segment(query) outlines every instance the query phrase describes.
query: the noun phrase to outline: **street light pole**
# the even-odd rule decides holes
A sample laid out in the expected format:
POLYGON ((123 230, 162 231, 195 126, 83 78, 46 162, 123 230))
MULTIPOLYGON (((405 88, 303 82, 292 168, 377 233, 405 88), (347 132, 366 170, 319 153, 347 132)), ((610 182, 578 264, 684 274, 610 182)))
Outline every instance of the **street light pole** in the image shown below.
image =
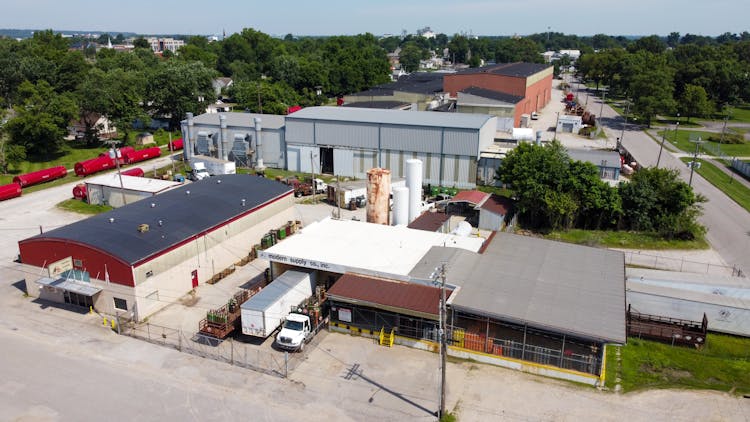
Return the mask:
POLYGON ((694 153, 693 160, 690 166, 691 170, 689 180, 689 186, 692 187, 692 183, 693 175, 697 162, 697 158, 699 153, 699 147, 703 142, 700 137, 695 141, 690 141, 695 143, 696 144, 696 148, 694 153))
POLYGON ((622 144, 623 139, 624 135, 625 126, 627 126, 629 110, 630 102, 626 97, 626 107, 624 119, 625 119, 621 130, 621 135, 617 140, 617 148, 619 149, 622 144))

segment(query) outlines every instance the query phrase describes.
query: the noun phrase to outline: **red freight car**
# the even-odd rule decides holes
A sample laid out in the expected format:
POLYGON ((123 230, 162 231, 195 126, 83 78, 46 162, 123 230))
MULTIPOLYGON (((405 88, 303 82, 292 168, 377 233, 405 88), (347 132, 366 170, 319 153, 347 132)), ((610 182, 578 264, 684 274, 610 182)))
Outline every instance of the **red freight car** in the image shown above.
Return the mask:
POLYGON ((175 151, 183 149, 184 145, 183 139, 181 138, 168 142, 167 149, 169 151, 175 151))
POLYGON ((21 185, 17 183, 13 183, 9 184, 0 186, 0 201, 9 199, 21 196, 22 192, 21 185))
POLYGON ((32 172, 19 175, 13 178, 13 182, 19 184, 22 188, 64 177, 67 175, 67 169, 63 166, 58 166, 49 168, 32 172))
POLYGON ((131 164, 137 162, 144 161, 153 158, 161 156, 161 150, 158 146, 130 152, 124 154, 126 163, 131 164))
POLYGON ((137 177, 143 177, 145 173, 144 172, 141 168, 137 167, 136 167, 121 172, 122 175, 125 175, 137 177))
POLYGON ((87 192, 86 185, 85 183, 78 183, 73 189, 73 198, 81 200, 85 200, 87 196, 87 192))
POLYGON ((108 156, 102 156, 91 159, 82 161, 75 164, 74 167, 75 174, 79 176, 85 176, 114 167, 116 163, 108 156))

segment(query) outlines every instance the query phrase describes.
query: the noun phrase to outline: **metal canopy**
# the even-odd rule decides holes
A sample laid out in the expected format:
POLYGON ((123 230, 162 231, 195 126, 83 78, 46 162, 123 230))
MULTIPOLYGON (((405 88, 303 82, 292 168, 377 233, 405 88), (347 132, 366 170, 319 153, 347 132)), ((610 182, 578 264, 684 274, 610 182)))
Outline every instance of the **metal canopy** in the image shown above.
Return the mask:
POLYGON ((100 292, 102 289, 94 286, 89 283, 61 278, 55 279, 45 277, 35 281, 40 285, 52 287, 61 289, 81 295, 90 297, 100 292))

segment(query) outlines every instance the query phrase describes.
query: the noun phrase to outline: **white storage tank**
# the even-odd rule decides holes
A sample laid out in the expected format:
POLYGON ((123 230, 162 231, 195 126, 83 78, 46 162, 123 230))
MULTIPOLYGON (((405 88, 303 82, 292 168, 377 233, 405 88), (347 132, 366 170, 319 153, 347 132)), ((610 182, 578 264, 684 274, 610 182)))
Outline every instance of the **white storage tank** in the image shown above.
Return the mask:
POLYGON ((410 189, 406 187, 395 187, 393 190, 393 210, 392 225, 409 225, 409 197, 410 189))
POLYGON ((420 215, 421 211, 420 203, 422 199, 422 188, 423 170, 422 161, 417 159, 410 159, 406 161, 406 185, 409 190, 408 223, 410 223, 420 215))

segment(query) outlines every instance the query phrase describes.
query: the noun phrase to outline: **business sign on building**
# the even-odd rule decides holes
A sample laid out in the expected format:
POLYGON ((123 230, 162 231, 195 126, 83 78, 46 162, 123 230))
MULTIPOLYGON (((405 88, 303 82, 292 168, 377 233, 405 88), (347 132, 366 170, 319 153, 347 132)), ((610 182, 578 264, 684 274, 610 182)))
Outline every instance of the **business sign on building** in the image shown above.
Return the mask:
POLYGON ((47 267, 50 278, 54 278, 60 275, 65 272, 73 269, 73 262, 72 257, 69 256, 58 261, 49 264, 47 267))

